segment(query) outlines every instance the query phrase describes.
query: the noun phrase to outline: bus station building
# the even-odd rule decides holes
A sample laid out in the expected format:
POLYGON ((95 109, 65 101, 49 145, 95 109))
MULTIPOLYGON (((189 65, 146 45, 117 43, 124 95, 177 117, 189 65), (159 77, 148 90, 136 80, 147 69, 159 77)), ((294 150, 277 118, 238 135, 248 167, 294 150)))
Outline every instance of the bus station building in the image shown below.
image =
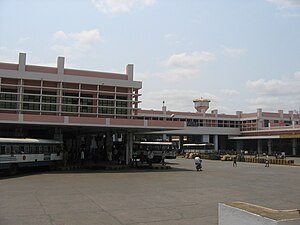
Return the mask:
POLYGON ((0 62, 0 137, 23 137, 57 139, 64 141, 65 151, 75 154, 83 144, 88 148, 93 149, 105 158, 105 152, 110 151, 116 141, 121 140, 125 143, 124 152, 124 160, 128 163, 132 155, 132 147, 135 135, 148 137, 150 133, 163 139, 176 139, 180 147, 185 142, 209 142, 214 144, 216 150, 232 150, 236 151, 245 150, 252 152, 272 154, 284 151, 288 155, 300 155, 300 115, 292 110, 286 113, 281 110, 277 112, 265 112, 261 109, 250 113, 238 111, 234 115, 221 114, 216 110, 209 111, 209 100, 200 98, 194 100, 195 112, 180 112, 167 110, 167 106, 163 105, 161 110, 144 110, 139 107, 142 85, 142 81, 134 81, 134 66, 130 64, 126 66, 125 73, 113 73, 65 68, 65 58, 58 56, 56 67, 52 67, 26 64, 26 53, 19 53, 19 63, 12 63, 0 62))

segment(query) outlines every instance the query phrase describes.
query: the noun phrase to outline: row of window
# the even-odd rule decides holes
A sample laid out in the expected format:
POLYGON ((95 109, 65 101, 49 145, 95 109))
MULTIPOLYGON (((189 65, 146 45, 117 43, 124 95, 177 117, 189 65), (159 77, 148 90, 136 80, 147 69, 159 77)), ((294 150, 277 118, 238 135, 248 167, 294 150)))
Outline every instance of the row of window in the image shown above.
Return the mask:
MULTIPOLYGON (((63 92, 62 96, 67 96, 76 99, 86 98, 91 100, 95 98, 95 96, 91 94, 87 94, 81 93, 79 98, 79 93, 63 92)), ((3 87, 0 95, 1 99, 3 96, 7 96, 3 98, 9 98, 8 96, 15 99, 10 99, 12 100, 16 99, 18 94, 17 90, 11 89, 5 89, 3 87)), ((39 90, 25 90, 24 89, 23 98, 25 102, 24 96, 26 96, 25 98, 39 99, 41 95, 39 94, 41 94, 39 90)), ((123 96, 105 95, 99 94, 98 97, 100 99, 110 99, 115 100, 113 99, 120 100, 127 100, 127 96, 123 96)), ((42 96, 55 96, 54 98, 58 97, 56 92, 46 91, 42 91, 42 96)))
POLYGON ((0 154, 4 155, 5 154, 15 155, 16 154, 46 154, 57 153, 61 150, 61 146, 59 145, 24 145, 26 144, 18 145, 3 144, 1 145, 0 146, 0 154))
MULTIPOLYGON (((127 100, 126 96, 115 96, 119 100, 126 100, 124 101, 115 101, 113 96, 101 96, 102 98, 107 99, 113 99, 111 100, 98 100, 99 106, 99 113, 106 114, 114 114, 114 108, 115 104, 117 108, 116 110, 116 114, 127 114, 127 107, 128 103, 125 101, 127 100), (104 108, 100 107, 104 105, 104 108), (123 108, 125 109, 118 109, 123 108)), ((67 104, 62 106, 62 112, 78 112, 78 106, 79 98, 71 98, 79 95, 75 93, 64 93, 64 95, 69 97, 62 97, 62 104, 67 104)), ((40 95, 23 95, 23 110, 40 110, 40 104, 31 104, 40 102, 40 95)), ((17 101, 17 94, 12 94, 2 93, 0 96, 0 100, 5 100, 0 102, 0 108, 5 109, 17 109, 17 102, 9 102, 12 101, 17 101)), ((93 111, 93 103, 92 95, 86 94, 82 94, 80 100, 80 112, 87 113, 92 113, 93 111)), ((56 111, 57 109, 55 104, 42 104, 42 111, 56 111)), ((56 97, 48 96, 42 96, 42 103, 56 103, 56 97)), ((24 93, 37 94, 39 93, 39 91, 29 90, 31 91, 25 90, 24 93)), ((54 95, 56 92, 47 92, 44 94, 50 95, 54 95)))

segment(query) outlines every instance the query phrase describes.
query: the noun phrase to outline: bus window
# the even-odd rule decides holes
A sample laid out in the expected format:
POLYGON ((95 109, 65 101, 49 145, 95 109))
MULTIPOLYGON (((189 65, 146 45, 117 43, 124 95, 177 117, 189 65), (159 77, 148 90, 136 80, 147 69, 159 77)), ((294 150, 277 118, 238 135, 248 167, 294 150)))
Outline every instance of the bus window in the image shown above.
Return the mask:
POLYGON ((9 145, 5 145, 5 148, 6 154, 10 154, 10 150, 9 145))
POLYGON ((3 154, 4 156, 5 152, 5 146, 2 145, 0 149, 0 154, 3 154))
POLYGON ((12 156, 16 153, 15 152, 13 146, 9 146, 11 145, 7 146, 9 147, 10 153, 12 156))
POLYGON ((42 152, 39 153, 42 153, 46 154, 51 153, 49 150, 47 145, 43 145, 45 146, 42 146, 42 150, 43 148, 42 152))
POLYGON ((20 152, 19 145, 14 145, 12 146, 14 154, 19 154, 20 152))
POLYGON ((29 154, 29 146, 25 145, 24 148, 24 152, 25 154, 29 154))
POLYGON ((24 146, 21 145, 19 148, 21 154, 24 154, 25 153, 24 146))
POLYGON ((34 154, 38 154, 39 152, 39 146, 35 146, 34 149, 35 149, 34 154))

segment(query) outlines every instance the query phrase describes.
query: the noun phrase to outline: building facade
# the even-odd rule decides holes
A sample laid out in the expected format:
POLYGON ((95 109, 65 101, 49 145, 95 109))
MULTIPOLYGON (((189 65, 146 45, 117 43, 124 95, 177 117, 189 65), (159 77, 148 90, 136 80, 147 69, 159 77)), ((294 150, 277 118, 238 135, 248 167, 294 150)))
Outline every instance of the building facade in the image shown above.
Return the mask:
POLYGON ((135 133, 144 133, 154 132, 164 138, 171 138, 178 137, 181 143, 185 140, 192 142, 213 142, 216 149, 232 149, 237 151, 242 149, 260 153, 265 152, 271 154, 277 151, 284 151, 291 155, 299 155, 300 121, 300 115, 291 111, 285 114, 281 109, 277 112, 263 112, 261 108, 252 113, 244 113, 238 110, 235 115, 219 114, 216 109, 207 114, 209 106, 209 100, 203 99, 194 100, 196 112, 185 112, 169 111, 165 105, 161 110, 144 110, 139 108, 142 82, 133 80, 134 71, 133 65, 127 65, 125 74, 80 70, 65 68, 65 61, 64 57, 58 57, 56 67, 35 66, 26 64, 26 53, 20 53, 18 64, 6 63, 0 63, 0 137, 37 137, 63 139, 66 143, 66 147, 69 152, 79 148, 82 139, 91 146, 110 151, 113 141, 119 137, 123 137, 127 144, 126 151, 126 157, 127 163, 131 156, 133 138, 135 133))

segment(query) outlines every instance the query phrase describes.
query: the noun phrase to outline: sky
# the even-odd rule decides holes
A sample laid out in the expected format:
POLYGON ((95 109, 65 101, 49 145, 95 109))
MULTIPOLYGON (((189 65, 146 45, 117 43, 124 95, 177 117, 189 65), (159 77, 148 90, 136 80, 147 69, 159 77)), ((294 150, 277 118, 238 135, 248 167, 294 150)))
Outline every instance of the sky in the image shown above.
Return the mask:
POLYGON ((220 113, 233 114, 237 111, 254 112, 260 107, 264 111, 276 112, 279 110, 300 112, 300 0, 42 0, 0 0, 0 62, 10 62, 17 63, 19 51, 27 53, 27 64, 55 66, 58 55, 65 57, 65 67, 97 71, 118 72, 124 73, 127 64, 134 64, 134 80, 142 81, 143 86, 140 107, 144 109, 161 109, 163 100, 168 110, 195 112, 192 99, 206 98, 211 100, 208 112, 215 109, 220 113))

